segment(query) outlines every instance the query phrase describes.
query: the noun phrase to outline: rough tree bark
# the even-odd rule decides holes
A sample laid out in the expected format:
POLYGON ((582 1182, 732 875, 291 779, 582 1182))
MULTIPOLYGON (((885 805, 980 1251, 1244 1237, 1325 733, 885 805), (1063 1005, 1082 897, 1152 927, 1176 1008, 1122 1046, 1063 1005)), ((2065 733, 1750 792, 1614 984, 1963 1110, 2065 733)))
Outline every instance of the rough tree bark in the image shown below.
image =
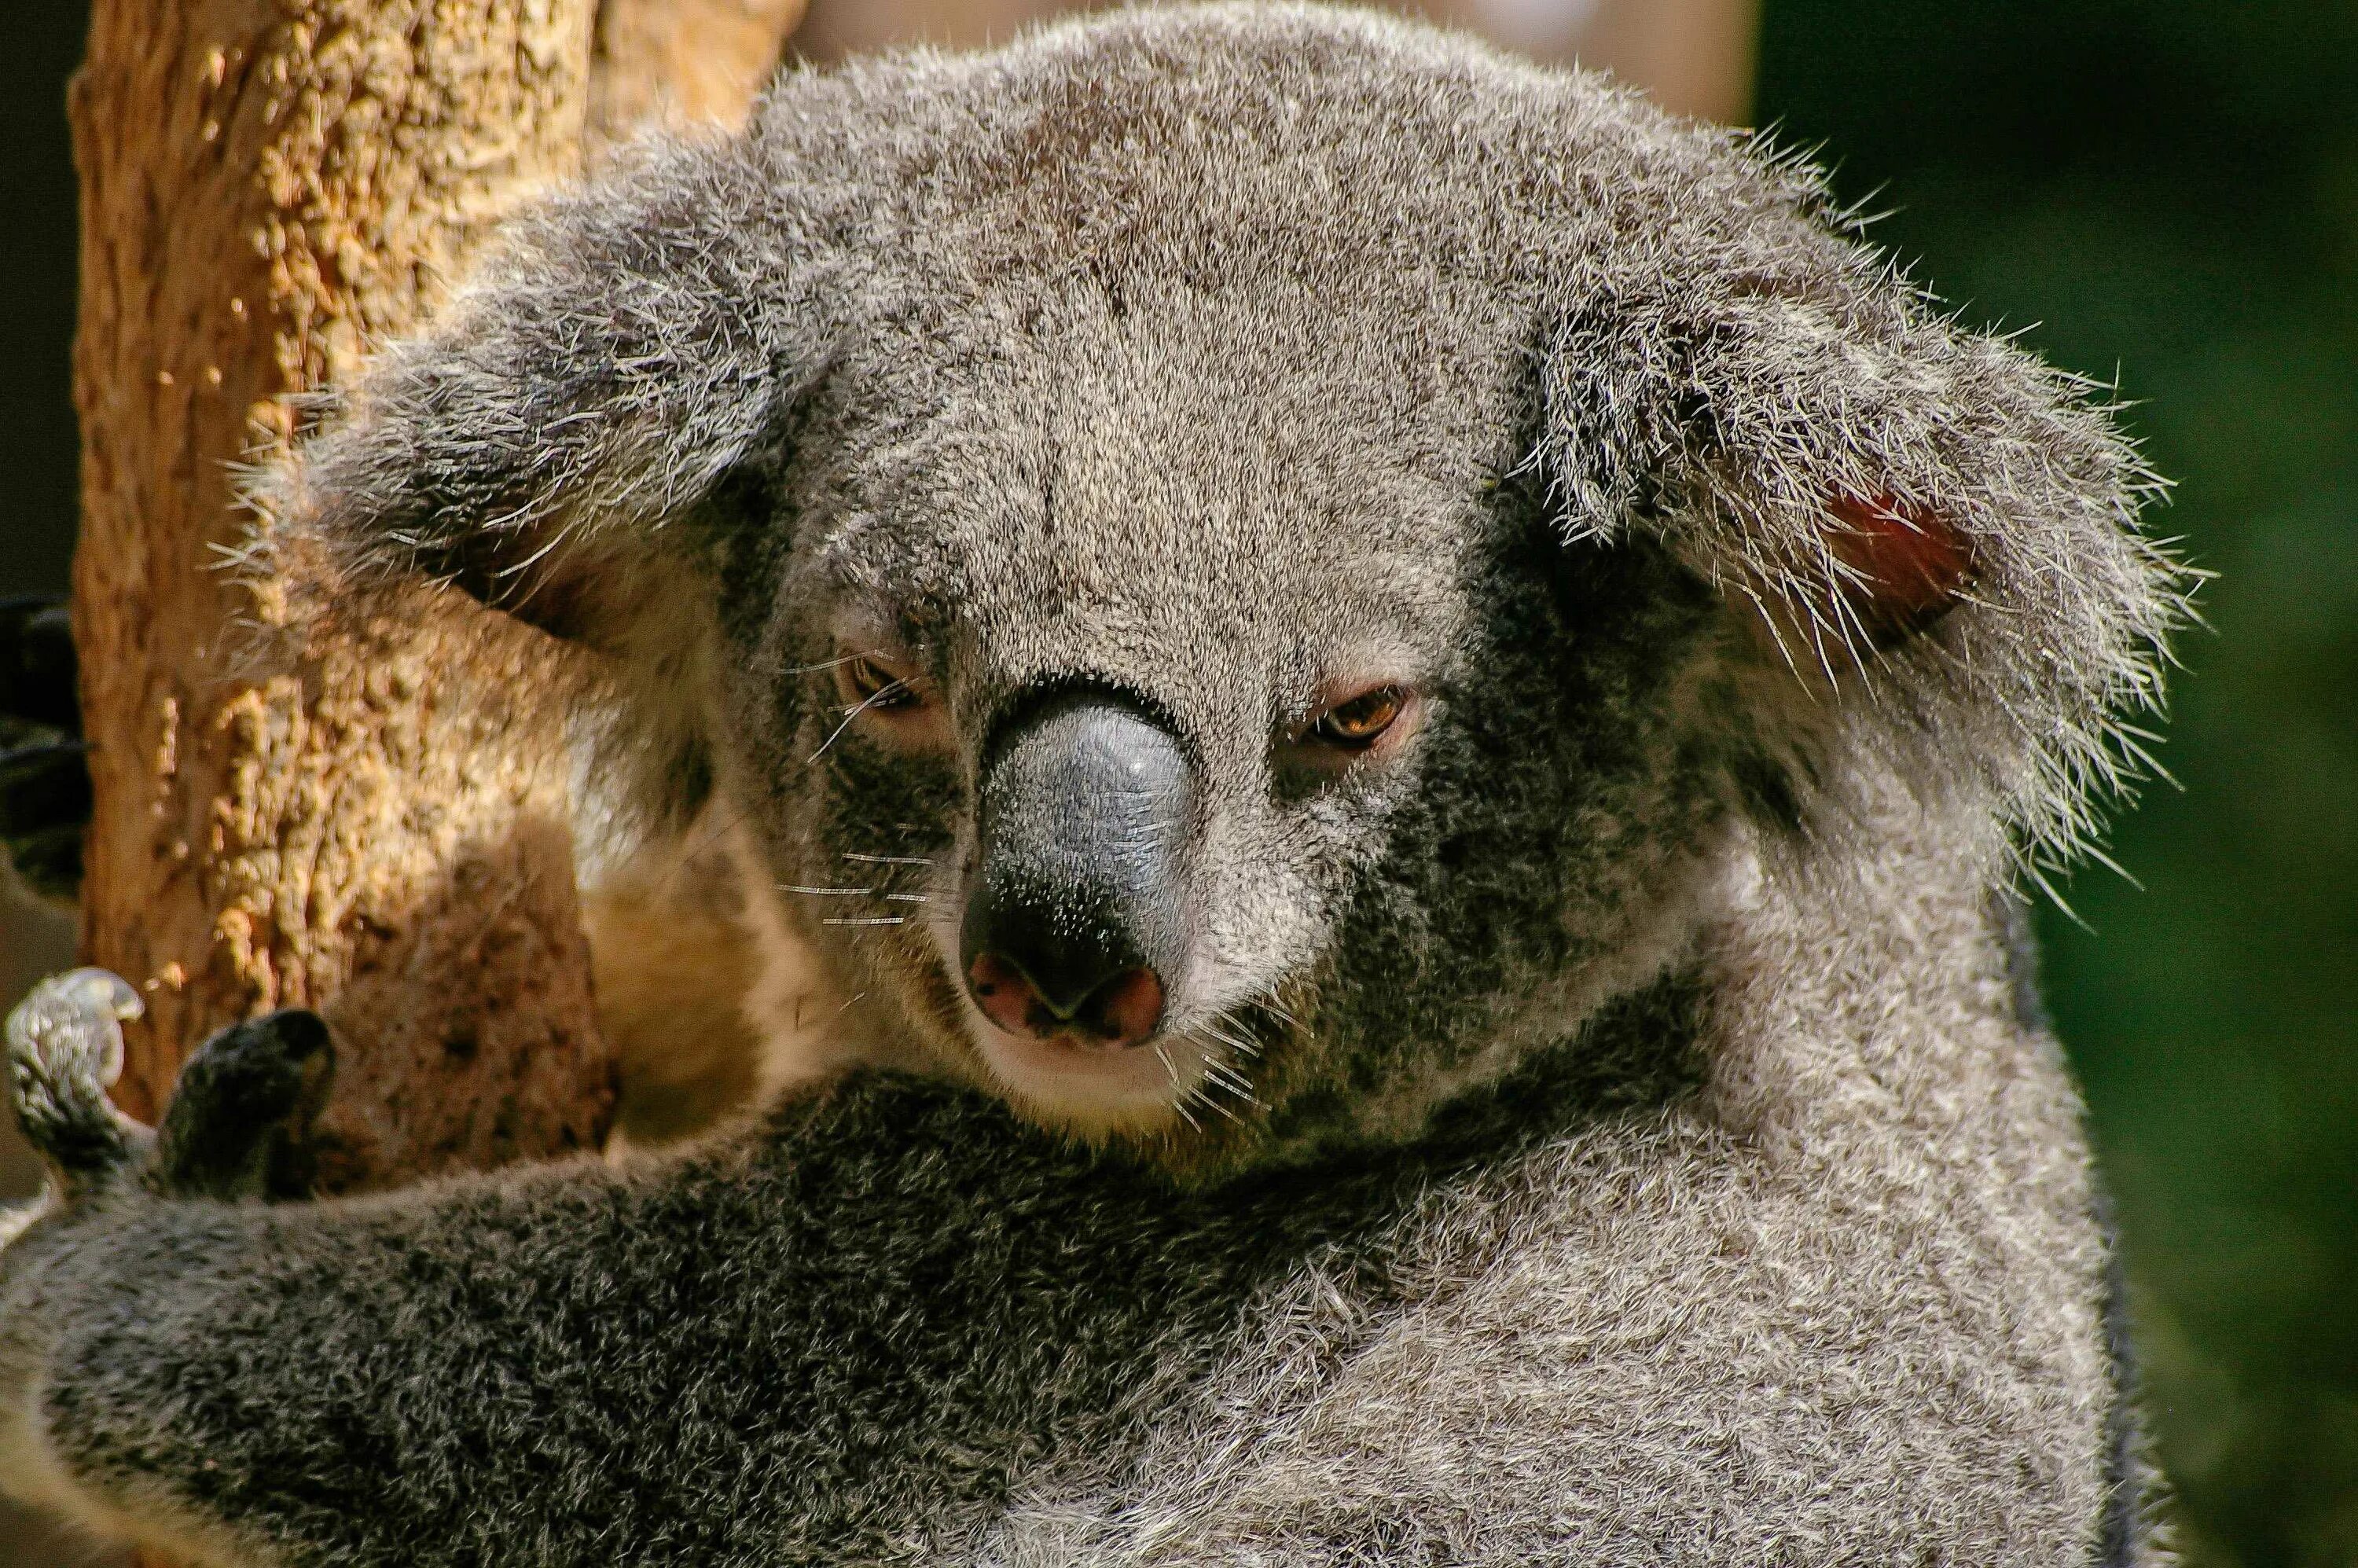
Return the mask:
POLYGON ((295 398, 333 384, 375 342, 427 309, 498 215, 525 192, 580 168, 597 139, 652 113, 739 116, 799 12, 800 1, 445 0, 95 0, 88 60, 71 93, 84 239, 75 387, 85 442, 75 614, 96 798, 84 892, 83 953, 135 980, 149 999, 118 1095, 134 1114, 153 1118, 185 1053, 221 1023, 284 1004, 320 1007, 345 1045, 327 1123, 330 1179, 352 1186, 595 1145, 611 1106, 612 1062, 596 1029, 575 888, 557 725, 583 675, 546 639, 441 594, 333 630, 287 625, 267 581, 251 589, 217 568, 243 535, 232 463, 269 460, 294 431, 295 398))

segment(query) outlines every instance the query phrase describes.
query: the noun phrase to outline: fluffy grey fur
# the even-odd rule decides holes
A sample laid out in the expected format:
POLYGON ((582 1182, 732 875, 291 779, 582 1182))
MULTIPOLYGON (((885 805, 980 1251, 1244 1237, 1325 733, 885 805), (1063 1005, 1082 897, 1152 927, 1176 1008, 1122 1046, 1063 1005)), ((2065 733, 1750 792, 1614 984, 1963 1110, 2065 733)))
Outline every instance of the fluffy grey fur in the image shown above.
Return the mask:
MULTIPOLYGON (((2133 525, 2144 470, 2082 389, 2012 348, 1942 321, 1830 211, 1817 175, 1581 75, 1521 67, 1449 36, 1320 8, 1222 6, 1115 15, 966 59, 919 54, 783 80, 741 138, 654 145, 525 221, 427 337, 386 352, 276 501, 278 547, 333 595, 426 572, 613 652, 625 675, 606 771, 649 821, 719 814, 738 837, 749 890, 831 1000, 824 1020, 756 1018, 774 1036, 824 1034, 828 1074, 755 1124, 665 1162, 548 1169, 362 1200, 275 1205, 233 1126, 283 1128, 319 1051, 314 1031, 234 1035, 196 1098, 154 1152, 59 1153, 84 1188, 0 1256, 0 1476, 103 1524, 240 1563, 2074 1563, 2150 1561, 2077 1100, 2022 991, 2011 869, 2078 842, 2147 704, 2182 583, 2133 525), (1183 745, 1185 954, 1155 1046, 1170 1082, 1117 1100, 1023 1065, 962 994, 957 935, 996 736, 1065 691, 1111 694, 1183 745), (1375 676, 1415 693, 1404 741, 1346 766, 1303 750, 1323 691, 1375 676), (926 694, 925 734, 838 697, 835 669, 875 652, 926 694)), ((91 1072, 47 1065, 60 1123, 90 1128, 91 1072)))

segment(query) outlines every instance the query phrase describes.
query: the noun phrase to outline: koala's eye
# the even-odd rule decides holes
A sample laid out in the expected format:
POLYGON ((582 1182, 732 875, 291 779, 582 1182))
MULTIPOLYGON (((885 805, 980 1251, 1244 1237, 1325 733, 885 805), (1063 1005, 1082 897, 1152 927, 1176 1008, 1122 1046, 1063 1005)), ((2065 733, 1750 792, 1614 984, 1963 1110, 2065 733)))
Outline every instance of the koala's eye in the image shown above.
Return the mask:
POLYGON ((914 668, 870 653, 845 655, 836 665, 837 681, 846 705, 868 712, 903 712, 921 707, 927 698, 920 675, 914 668))
POLYGON ((1364 752, 1372 748, 1397 724, 1408 708, 1412 694, 1403 687, 1390 684, 1374 687, 1329 706, 1314 719, 1305 736, 1341 752, 1364 752))

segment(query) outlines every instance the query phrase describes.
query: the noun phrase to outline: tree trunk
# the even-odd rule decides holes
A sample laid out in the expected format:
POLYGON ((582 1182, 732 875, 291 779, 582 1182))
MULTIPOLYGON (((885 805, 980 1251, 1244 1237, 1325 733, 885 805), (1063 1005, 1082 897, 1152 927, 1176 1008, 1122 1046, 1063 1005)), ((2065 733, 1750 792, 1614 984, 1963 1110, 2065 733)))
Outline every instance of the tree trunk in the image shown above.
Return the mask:
POLYGON ((88 60, 71 92, 84 238, 75 389, 85 444, 74 607, 96 799, 84 888, 84 955, 132 979, 149 1000, 117 1093, 132 1113, 153 1119, 186 1052, 222 1023, 282 1005, 319 1007, 343 1046, 326 1127, 329 1179, 347 1187, 596 1145, 611 1106, 613 1063, 596 1029, 572 866, 561 724, 589 675, 574 655, 516 624, 440 593, 336 629, 286 624, 280 595, 218 568, 244 535, 233 463, 272 460, 294 432, 298 397, 335 384, 373 342, 415 322, 518 196, 581 168, 594 135, 645 114, 740 116, 799 10, 799 0, 609 0, 603 16, 593 0, 95 0, 88 60))

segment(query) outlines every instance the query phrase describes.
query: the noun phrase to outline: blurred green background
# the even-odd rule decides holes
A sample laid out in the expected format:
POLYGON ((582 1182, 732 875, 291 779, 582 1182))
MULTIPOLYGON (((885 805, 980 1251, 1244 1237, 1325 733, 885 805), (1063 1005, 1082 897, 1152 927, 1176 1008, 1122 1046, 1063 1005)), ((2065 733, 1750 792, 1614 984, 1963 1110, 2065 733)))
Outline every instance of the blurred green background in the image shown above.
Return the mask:
MULTIPOLYGON (((2210 628, 2187 636, 2165 759, 2183 789, 2158 786, 2119 824, 2113 852, 2140 884, 2091 870, 2065 888, 2084 925, 2047 912, 2050 1000, 2082 1073, 2124 1237, 2152 1411, 2189 1560, 2202 1565, 2358 1564, 2358 5, 2322 0, 1766 0, 1759 118, 1834 163, 1842 193, 1889 212, 1875 232, 1971 320, 2017 329, 2054 360, 2117 384, 2154 463, 2180 484, 2155 524, 2219 578, 2205 598, 2210 628)), ((0 293, 0 589, 62 585, 75 474, 67 376, 73 211, 60 99, 83 22, 74 0, 16 0, 0 109, 8 210, 0 293)))

